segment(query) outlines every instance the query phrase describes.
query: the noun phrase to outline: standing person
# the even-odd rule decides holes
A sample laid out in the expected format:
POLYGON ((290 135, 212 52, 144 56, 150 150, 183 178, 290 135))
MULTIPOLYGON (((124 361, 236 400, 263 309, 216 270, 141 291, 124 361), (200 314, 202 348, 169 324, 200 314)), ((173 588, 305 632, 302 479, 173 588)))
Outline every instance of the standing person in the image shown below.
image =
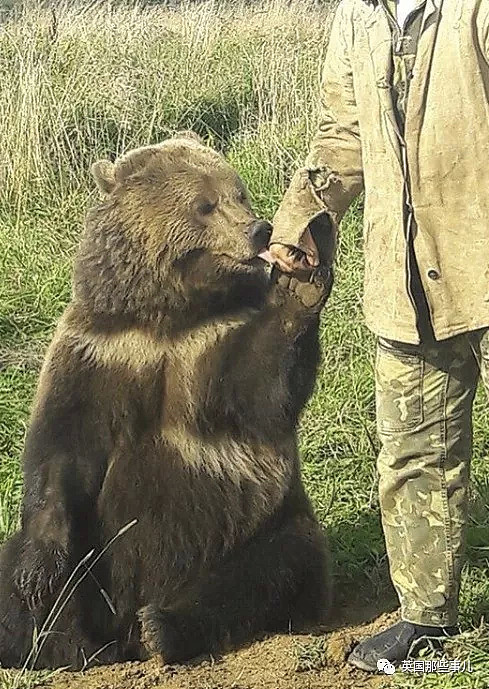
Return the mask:
POLYGON ((354 197, 365 188, 364 248, 365 256, 364 309, 367 325, 377 335, 376 370, 376 403, 378 430, 382 446, 378 461, 380 503, 391 577, 401 602, 401 621, 358 645, 348 659, 354 666, 374 672, 381 657, 398 664, 427 637, 442 637, 456 633, 458 599, 467 515, 467 499, 472 442, 472 405, 480 371, 489 385, 489 0, 342 0, 335 16, 323 74, 319 126, 303 169, 297 170, 276 214, 270 250, 276 263, 284 271, 295 273, 311 270, 319 262, 312 230, 335 235, 341 218, 354 197))

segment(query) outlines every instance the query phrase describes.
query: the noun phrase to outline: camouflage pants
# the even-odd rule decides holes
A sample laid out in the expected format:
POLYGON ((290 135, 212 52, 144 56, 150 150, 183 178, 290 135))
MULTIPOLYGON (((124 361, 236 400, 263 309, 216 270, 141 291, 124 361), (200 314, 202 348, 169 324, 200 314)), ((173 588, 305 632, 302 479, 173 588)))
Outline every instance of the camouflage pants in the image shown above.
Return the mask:
POLYGON ((489 329, 470 333, 439 342, 432 341, 418 345, 409 345, 382 339, 378 340, 376 360, 376 398, 378 430, 382 448, 378 461, 380 502, 391 576, 401 602, 402 619, 416 623, 431 625, 454 625, 457 620, 458 595, 463 557, 469 472, 472 448, 472 405, 480 373, 489 392, 489 329))

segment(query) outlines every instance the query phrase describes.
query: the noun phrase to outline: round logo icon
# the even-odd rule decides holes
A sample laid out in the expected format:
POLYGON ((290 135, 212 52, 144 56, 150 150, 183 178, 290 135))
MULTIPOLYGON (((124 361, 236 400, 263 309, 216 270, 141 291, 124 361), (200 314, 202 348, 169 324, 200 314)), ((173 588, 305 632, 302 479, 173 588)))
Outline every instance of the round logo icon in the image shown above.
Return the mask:
POLYGON ((386 675, 391 675, 395 673, 395 666, 386 659, 379 659, 377 662, 377 667, 379 671, 383 671, 386 675))

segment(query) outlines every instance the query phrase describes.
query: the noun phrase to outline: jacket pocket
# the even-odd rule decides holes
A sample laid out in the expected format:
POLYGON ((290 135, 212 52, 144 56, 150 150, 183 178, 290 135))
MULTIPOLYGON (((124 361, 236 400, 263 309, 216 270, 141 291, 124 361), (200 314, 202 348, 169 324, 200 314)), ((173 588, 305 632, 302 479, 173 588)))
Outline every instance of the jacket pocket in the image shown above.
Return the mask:
POLYGON ((379 435, 397 433, 401 433, 415 429, 423 422, 423 390, 424 360, 417 352, 415 347, 379 338, 377 345, 375 379, 376 377, 376 403, 377 425, 379 435))

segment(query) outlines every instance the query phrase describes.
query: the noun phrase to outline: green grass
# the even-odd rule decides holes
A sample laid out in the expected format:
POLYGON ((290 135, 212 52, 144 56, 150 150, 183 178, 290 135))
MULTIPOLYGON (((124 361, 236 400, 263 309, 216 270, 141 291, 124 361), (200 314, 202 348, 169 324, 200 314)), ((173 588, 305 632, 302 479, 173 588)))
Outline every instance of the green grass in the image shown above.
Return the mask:
MULTIPOLYGON (((51 13, 34 1, 14 4, 14 12, 0 32, 0 276, 0 540, 16 528, 21 484, 19 459, 40 360, 55 324, 70 296, 71 266, 85 211, 95 197, 88 170, 94 159, 164 138, 177 129, 192 128, 225 152, 248 184, 258 213, 271 219, 291 174, 304 155, 314 128, 317 87, 330 21, 329 3, 276 0, 261 6, 211 2, 184 5, 177 11, 111 2, 57 5, 55 24, 51 13)), ((373 339, 365 327, 361 311, 362 271, 361 206, 358 202, 343 221, 335 289, 324 316, 321 336, 324 359, 314 396, 303 417, 300 440, 305 480, 320 518, 329 530, 340 600, 349 598, 352 589, 364 600, 392 598, 377 503, 375 460, 377 449, 373 383, 373 339)), ((486 402, 481 392, 476 403, 472 505, 468 557, 464 573, 461 613, 465 635, 451 651, 453 658, 469 654, 480 677, 431 677, 419 686, 488 687, 489 634, 481 622, 489 611, 489 481, 487 474, 489 439, 486 402)), ((399 686, 418 686, 421 680, 404 676, 399 686)))

